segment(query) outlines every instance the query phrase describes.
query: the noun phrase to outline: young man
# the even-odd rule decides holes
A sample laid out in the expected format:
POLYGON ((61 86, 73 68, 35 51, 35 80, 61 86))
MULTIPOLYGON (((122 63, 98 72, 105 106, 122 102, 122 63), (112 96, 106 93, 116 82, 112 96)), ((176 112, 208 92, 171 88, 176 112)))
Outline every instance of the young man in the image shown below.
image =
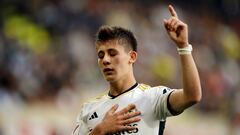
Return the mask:
POLYGON ((137 41, 131 32, 121 27, 101 27, 97 34, 96 46, 98 57, 98 63, 104 77, 109 83, 110 87, 108 92, 99 97, 94 101, 87 102, 83 106, 77 121, 77 126, 73 132, 73 135, 125 135, 129 134, 144 135, 162 135, 166 118, 167 117, 173 115, 177 115, 184 111, 187 108, 200 101, 201 97, 201 87, 197 69, 191 54, 192 48, 188 41, 188 29, 186 24, 179 20, 177 15, 172 6, 170 4, 169 9, 171 16, 168 20, 164 20, 165 27, 171 39, 176 43, 181 62, 183 77, 183 89, 174 90, 163 86, 155 87, 151 87, 147 85, 137 83, 133 73, 133 65, 137 58, 137 41))

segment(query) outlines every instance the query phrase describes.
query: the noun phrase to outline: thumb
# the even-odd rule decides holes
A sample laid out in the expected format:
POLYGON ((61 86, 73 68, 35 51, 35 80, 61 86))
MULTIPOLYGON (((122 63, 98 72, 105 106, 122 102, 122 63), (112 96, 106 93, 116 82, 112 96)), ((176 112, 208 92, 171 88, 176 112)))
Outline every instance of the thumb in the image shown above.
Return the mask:
POLYGON ((168 34, 172 40, 176 41, 177 39, 177 33, 173 31, 168 31, 168 34))
POLYGON ((166 30, 170 30, 168 28, 168 24, 166 19, 164 19, 164 21, 163 19, 164 25, 166 29, 166 30))

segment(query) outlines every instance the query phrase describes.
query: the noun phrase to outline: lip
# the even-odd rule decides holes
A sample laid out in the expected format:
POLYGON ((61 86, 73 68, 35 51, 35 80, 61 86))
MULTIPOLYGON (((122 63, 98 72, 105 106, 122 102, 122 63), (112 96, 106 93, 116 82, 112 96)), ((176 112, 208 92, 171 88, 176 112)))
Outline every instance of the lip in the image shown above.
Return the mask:
POLYGON ((103 71, 105 73, 111 72, 115 70, 111 68, 104 68, 103 71))

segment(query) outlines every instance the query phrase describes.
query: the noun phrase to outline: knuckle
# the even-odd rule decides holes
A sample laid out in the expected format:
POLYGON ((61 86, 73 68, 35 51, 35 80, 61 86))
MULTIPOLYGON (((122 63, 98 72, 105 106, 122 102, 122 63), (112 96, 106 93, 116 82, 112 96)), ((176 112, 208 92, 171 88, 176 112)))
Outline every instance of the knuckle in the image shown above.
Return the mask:
POLYGON ((123 130, 125 128, 123 127, 119 125, 120 126, 116 126, 116 130, 123 130))
POLYGON ((120 118, 116 117, 115 119, 116 121, 120 121, 120 118))
POLYGON ((108 113, 107 116, 110 117, 114 115, 115 114, 108 113))
POLYGON ((126 107, 128 108, 123 109, 123 112, 127 112, 128 111, 130 107, 126 107))
POLYGON ((129 124, 134 122, 134 119, 130 119, 126 120, 126 123, 124 124, 129 124))
POLYGON ((113 117, 117 119, 115 120, 119 120, 121 117, 119 115, 114 115, 113 117))
POLYGON ((121 120, 121 118, 122 117, 118 116, 116 118, 117 121, 121 120))
POLYGON ((116 124, 118 125, 122 125, 125 124, 121 121, 117 121, 116 124))
POLYGON ((125 124, 129 124, 131 122, 129 120, 125 120, 124 123, 125 124))
POLYGON ((127 130, 133 130, 135 128, 132 126, 127 125, 127 127, 126 125, 127 130))
POLYGON ((187 24, 182 22, 182 25, 186 27, 187 27, 187 24))
POLYGON ((173 20, 178 21, 178 18, 177 17, 173 17, 173 20))
POLYGON ((135 119, 133 118, 129 119, 128 122, 129 124, 133 122, 134 122, 135 119))

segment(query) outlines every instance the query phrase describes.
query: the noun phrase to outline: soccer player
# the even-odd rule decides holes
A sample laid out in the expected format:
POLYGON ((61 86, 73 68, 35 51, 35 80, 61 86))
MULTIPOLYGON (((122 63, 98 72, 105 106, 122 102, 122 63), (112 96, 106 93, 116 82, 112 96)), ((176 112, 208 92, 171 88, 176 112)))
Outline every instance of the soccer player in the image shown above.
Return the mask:
POLYGON ((104 94, 96 98, 95 100, 84 103, 80 114, 77 120, 77 125, 73 132, 73 135, 125 135, 129 134, 144 135, 159 135, 163 134, 164 126, 167 117, 180 114, 187 108, 200 101, 201 97, 201 87, 198 72, 191 54, 192 48, 188 41, 188 28, 186 24, 179 20, 177 14, 171 5, 169 5, 169 9, 171 16, 168 20, 164 20, 164 25, 170 38, 176 43, 177 48, 180 58, 183 77, 183 89, 173 89, 163 86, 151 87, 147 85, 138 83, 135 78, 133 72, 133 65, 137 58, 137 42, 134 36, 130 31, 120 27, 112 27, 106 26, 99 29, 96 40, 96 48, 98 56, 98 65, 103 74, 104 78, 109 82, 109 90, 104 94))

